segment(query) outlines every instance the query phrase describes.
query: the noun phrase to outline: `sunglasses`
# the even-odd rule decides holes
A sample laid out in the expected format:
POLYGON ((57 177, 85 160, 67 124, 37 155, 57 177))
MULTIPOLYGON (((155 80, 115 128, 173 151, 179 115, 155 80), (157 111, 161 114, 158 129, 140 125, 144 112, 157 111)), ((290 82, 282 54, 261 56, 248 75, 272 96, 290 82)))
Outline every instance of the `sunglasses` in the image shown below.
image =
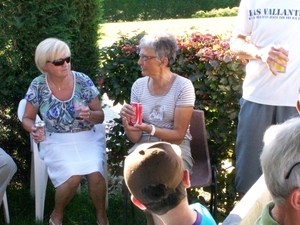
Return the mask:
POLYGON ((285 177, 285 179, 289 179, 289 178, 291 174, 291 173, 296 166, 300 164, 300 162, 298 162, 294 164, 289 171, 285 177))
POLYGON ((71 57, 70 56, 63 59, 58 59, 51 61, 47 61, 47 63, 51 63, 55 66, 60 66, 64 64, 65 62, 70 63, 71 57))

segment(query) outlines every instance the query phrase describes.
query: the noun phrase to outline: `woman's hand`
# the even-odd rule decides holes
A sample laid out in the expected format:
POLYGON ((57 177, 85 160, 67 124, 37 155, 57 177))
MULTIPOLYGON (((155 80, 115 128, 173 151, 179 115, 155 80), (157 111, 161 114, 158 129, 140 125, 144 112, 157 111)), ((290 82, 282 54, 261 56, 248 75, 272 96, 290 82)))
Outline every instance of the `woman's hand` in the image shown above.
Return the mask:
MULTIPOLYGON (((142 130, 137 126, 136 128, 136 125, 130 125, 129 122, 131 117, 134 116, 134 111, 132 106, 128 104, 125 104, 121 109, 119 115, 120 115, 122 119, 122 123, 127 136, 131 142, 135 143, 138 142, 142 134, 142 130)), ((141 126, 140 124, 139 126, 141 126)))
POLYGON ((40 134, 37 127, 33 126, 31 128, 31 132, 30 133, 32 137, 32 139, 33 139, 35 143, 39 143, 41 141, 40 138, 40 134))
POLYGON ((95 124, 103 123, 104 119, 104 113, 99 100, 98 97, 96 97, 89 103, 87 108, 85 108, 81 109, 80 116, 83 119, 90 122, 90 123, 95 124))
POLYGON ((123 126, 126 131, 141 131, 143 130, 139 127, 142 125, 137 125, 139 126, 129 124, 129 122, 128 118, 124 117, 122 117, 122 122, 123 126))
POLYGON ((79 114, 79 117, 84 120, 88 120, 90 117, 91 111, 89 107, 84 107, 86 108, 81 108, 81 110, 79 114))
POLYGON ((129 104, 125 104, 121 109, 119 115, 123 118, 121 119, 126 118, 129 122, 130 118, 131 118, 135 116, 135 113, 133 107, 129 104))

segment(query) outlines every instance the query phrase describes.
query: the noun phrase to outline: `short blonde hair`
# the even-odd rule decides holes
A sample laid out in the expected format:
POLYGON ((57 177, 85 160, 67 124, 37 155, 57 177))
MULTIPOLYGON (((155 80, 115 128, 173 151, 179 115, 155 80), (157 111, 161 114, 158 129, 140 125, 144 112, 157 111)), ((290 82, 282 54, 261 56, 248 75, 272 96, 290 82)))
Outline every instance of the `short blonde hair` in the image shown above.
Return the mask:
POLYGON ((35 63, 38 69, 44 74, 47 72, 43 69, 47 62, 48 61, 52 61, 56 59, 57 59, 58 55, 61 54, 65 54, 69 56, 71 56, 70 48, 69 48, 68 44, 61 40, 56 38, 47 38, 38 44, 38 45, 35 52, 35 63))

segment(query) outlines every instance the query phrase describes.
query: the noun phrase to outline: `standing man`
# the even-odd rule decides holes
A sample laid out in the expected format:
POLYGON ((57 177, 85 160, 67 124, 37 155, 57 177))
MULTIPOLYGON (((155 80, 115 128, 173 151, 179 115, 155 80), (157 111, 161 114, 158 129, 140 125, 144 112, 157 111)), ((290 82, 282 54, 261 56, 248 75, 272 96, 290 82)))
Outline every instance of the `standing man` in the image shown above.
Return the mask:
POLYGON ((6 188, 12 177, 16 172, 17 171, 17 167, 15 163, 11 157, 1 148, 0 149, 0 205, 1 205, 4 193, 5 193, 6 189, 6 188))
POLYGON ((242 196, 246 193, 259 177, 262 173, 259 158, 263 144, 262 141, 264 133, 270 125, 281 123, 298 113, 294 106, 298 98, 298 91, 300 84, 300 65, 298 32, 300 25, 300 1, 294 0, 283 1, 253 0, 241 0, 235 34, 231 41, 231 49, 236 55, 250 60, 246 67, 246 76, 243 85, 243 95, 240 101, 241 108, 239 115, 239 120, 235 153, 236 155, 236 190, 242 196), (282 67, 280 73, 277 67, 282 67))

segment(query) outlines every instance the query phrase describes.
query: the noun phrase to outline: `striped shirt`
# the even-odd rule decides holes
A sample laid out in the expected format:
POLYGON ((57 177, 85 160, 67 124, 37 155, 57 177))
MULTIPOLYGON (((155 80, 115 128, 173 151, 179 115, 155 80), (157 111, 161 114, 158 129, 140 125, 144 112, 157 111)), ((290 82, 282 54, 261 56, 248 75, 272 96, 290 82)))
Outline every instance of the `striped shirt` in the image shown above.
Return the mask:
MULTIPOLYGON (((149 77, 140 78, 134 82, 131 91, 131 102, 142 103, 143 107, 143 122, 145 123, 152 124, 160 128, 173 129, 174 121, 174 116, 176 107, 194 107, 195 99, 195 93, 194 88, 192 82, 188 79, 178 75, 176 77, 172 85, 168 91, 164 95, 158 96, 152 95, 149 89, 148 83, 149 81, 149 77)), ((191 136, 188 129, 185 138, 191 140, 191 136)))

